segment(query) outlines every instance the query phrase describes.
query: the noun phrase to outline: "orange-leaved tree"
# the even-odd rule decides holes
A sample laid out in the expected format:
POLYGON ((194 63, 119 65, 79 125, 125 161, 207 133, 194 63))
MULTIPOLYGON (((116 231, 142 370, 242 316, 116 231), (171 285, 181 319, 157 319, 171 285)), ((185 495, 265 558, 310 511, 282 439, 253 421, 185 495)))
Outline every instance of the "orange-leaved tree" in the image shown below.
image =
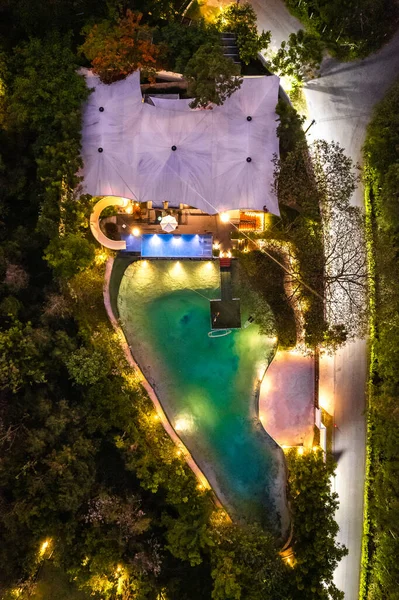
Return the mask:
POLYGON ((127 10, 125 16, 114 22, 107 20, 85 29, 86 39, 80 49, 91 62, 93 71, 100 76, 101 81, 108 84, 124 78, 137 69, 141 69, 143 73, 152 79, 158 66, 158 60, 160 53, 160 48, 153 43, 151 29, 145 25, 140 25, 142 14, 127 10))

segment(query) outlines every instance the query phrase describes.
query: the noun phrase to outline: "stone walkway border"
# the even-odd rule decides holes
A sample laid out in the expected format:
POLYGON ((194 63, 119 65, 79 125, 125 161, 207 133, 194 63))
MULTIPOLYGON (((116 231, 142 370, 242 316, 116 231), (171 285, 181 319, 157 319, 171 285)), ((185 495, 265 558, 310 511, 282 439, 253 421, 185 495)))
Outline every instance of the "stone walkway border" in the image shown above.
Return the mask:
POLYGON ((189 451, 181 440, 172 426, 154 390, 145 377, 134 358, 125 336, 112 310, 110 298, 110 280, 114 262, 114 258, 110 257, 107 261, 106 265, 103 290, 104 302, 108 317, 119 338, 124 354, 128 363, 136 372, 139 376, 141 385, 145 390, 153 403, 156 412, 165 430, 183 456, 198 480, 201 487, 211 491, 213 500, 217 507, 226 510, 205 476, 192 457, 189 451))

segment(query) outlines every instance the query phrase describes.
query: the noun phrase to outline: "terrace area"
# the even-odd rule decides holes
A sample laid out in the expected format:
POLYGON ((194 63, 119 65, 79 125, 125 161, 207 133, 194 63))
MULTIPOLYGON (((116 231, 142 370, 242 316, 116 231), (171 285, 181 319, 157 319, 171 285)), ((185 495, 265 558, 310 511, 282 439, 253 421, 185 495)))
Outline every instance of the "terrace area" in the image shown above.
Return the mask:
MULTIPOLYGON (((132 202, 127 199, 108 197, 107 212, 104 211, 106 198, 99 201, 101 212, 94 209, 91 221, 92 234, 106 247, 141 254, 143 241, 148 252, 150 247, 150 239, 152 235, 163 236, 171 234, 170 238, 163 238, 165 242, 169 239, 172 249, 172 243, 177 247, 177 242, 172 242, 174 236, 177 240, 186 241, 185 246, 188 250, 188 235, 194 243, 201 236, 204 240, 212 238, 212 248, 214 256, 230 256, 234 245, 237 241, 231 238, 233 233, 246 231, 255 232, 261 232, 265 225, 265 213, 261 211, 245 211, 233 210, 215 215, 209 215, 197 209, 183 205, 176 207, 170 207, 165 201, 163 209, 152 208, 152 203, 144 203, 132 202), (164 229, 163 224, 165 219, 174 222, 170 228, 164 229)), ((201 254, 192 249, 184 257, 201 257, 201 254)), ((211 257, 212 253, 203 256, 207 258, 211 257)), ((171 257, 178 256, 172 253, 171 257)))

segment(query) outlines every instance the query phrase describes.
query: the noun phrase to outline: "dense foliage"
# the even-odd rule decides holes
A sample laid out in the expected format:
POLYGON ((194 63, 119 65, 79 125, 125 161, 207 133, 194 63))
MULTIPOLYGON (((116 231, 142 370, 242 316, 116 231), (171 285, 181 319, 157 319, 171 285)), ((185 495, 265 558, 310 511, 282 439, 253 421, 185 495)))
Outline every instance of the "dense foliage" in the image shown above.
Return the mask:
POLYGON ((288 451, 287 460, 290 474, 289 485, 289 493, 293 503, 293 524, 295 535, 293 546, 296 564, 295 577, 297 592, 295 598, 306 598, 306 600, 343 600, 344 594, 336 588, 333 582, 334 572, 338 563, 347 553, 347 549, 334 541, 339 528, 334 520, 334 514, 338 504, 338 495, 331 490, 335 465, 329 455, 326 460, 321 449, 300 454, 294 449, 288 451))
POLYGON ((336 0, 332 2, 328 0, 285 0, 288 8, 306 27, 309 32, 318 35, 326 44, 329 50, 342 59, 349 59, 362 58, 381 47, 395 31, 398 21, 398 7, 395 0, 354 0, 350 2, 346 0, 336 0))
MULTIPOLYGON (((279 199, 280 217, 266 220, 265 232, 254 237, 261 238, 262 251, 240 254, 240 259, 253 283, 272 309, 279 342, 283 347, 292 347, 296 342, 312 348, 319 346, 332 350, 347 340, 364 333, 367 322, 367 302, 368 283, 363 218, 359 210, 350 205, 350 199, 356 186, 358 177, 354 165, 339 145, 319 140, 308 146, 301 128, 301 119, 293 108, 281 100, 276 107, 280 120, 277 132, 280 139, 281 158, 275 161, 275 190, 279 199), (264 272, 272 273, 274 277, 262 278, 264 272)), ((247 240, 246 252, 254 248, 247 240)))
POLYGON ((300 30, 296 33, 290 34, 287 42, 283 41, 280 47, 273 57, 271 64, 273 72, 280 75, 287 75, 294 78, 299 82, 313 78, 317 72, 322 61, 324 46, 320 39, 317 35, 300 30))
MULTIPOLYGON (((260 251, 253 251, 246 253, 240 253, 241 277, 245 286, 255 289, 259 294, 267 303, 271 310, 273 315, 274 332, 278 338, 279 348, 292 348, 296 345, 297 339, 297 329, 294 310, 284 288, 284 271, 272 258, 282 259, 281 255, 277 252, 270 252, 271 257, 260 251)), ((263 317, 255 312, 253 315, 257 323, 262 326, 263 317)))
POLYGON ((135 14, 129 9, 124 13, 113 12, 109 18, 99 23, 88 25, 82 30, 86 37, 81 47, 81 51, 91 63, 91 67, 105 84, 124 78, 135 70, 140 69, 143 77, 154 81, 157 69, 164 68, 183 73, 188 82, 188 95, 194 98, 192 106, 206 108, 211 102, 219 106, 241 85, 240 66, 224 55, 219 34, 226 29, 235 32, 241 61, 246 64, 257 57, 258 52, 266 47, 270 41, 270 32, 258 34, 256 14, 251 6, 247 3, 243 5, 233 4, 228 6, 214 24, 207 24, 203 18, 189 26, 173 20, 165 26, 161 21, 156 29, 141 23, 143 14, 135 14))
POLYGON ((36 211, 40 211, 39 226, 44 235, 51 236, 56 234, 60 220, 68 210, 77 211, 71 206, 72 194, 68 191, 78 184, 76 174, 81 166, 80 145, 81 104, 89 95, 84 80, 76 74, 77 64, 76 56, 71 50, 71 39, 67 36, 62 37, 55 33, 49 35, 45 42, 35 38, 16 47, 10 59, 9 70, 5 77, 7 95, 3 99, 3 127, 9 134, 5 141, 6 145, 3 159, 9 176, 9 168, 14 169, 15 186, 22 190, 32 168, 37 170, 37 180, 36 195, 33 189, 28 203, 23 202, 25 211, 29 206, 36 211), (7 166, 8 154, 21 152, 22 160, 16 165, 7 166), (60 194, 63 198, 62 209, 59 201, 60 194))
POLYGON ((258 33, 257 24, 257 17, 254 9, 251 4, 247 2, 242 4, 234 2, 228 5, 221 13, 217 21, 218 28, 222 31, 226 31, 235 34, 240 58, 243 63, 248 65, 252 58, 256 58, 259 52, 267 49, 271 39, 271 35, 270 31, 258 33))
POLYGON ((108 84, 125 77, 140 68, 143 75, 154 78, 159 61, 160 48, 152 42, 152 33, 149 27, 141 24, 142 14, 134 14, 131 10, 127 10, 126 14, 115 22, 106 20, 85 29, 86 39, 80 50, 90 60, 93 72, 99 75, 101 81, 108 84))
POLYGON ((276 163, 276 191, 280 202, 281 220, 268 234, 268 238, 283 245, 290 260, 291 288, 301 304, 304 319, 305 341, 311 346, 322 344, 328 347, 334 347, 359 334, 363 334, 367 320, 366 300, 368 287, 366 257, 364 249, 364 222, 360 211, 350 205, 350 199, 356 187, 358 178, 356 167, 339 145, 318 140, 308 147, 300 130, 300 120, 293 109, 280 102, 277 108, 280 118, 278 132, 281 142, 281 158, 276 163))
POLYGON ((399 82, 396 83, 382 102, 377 106, 368 129, 364 152, 366 164, 366 192, 373 240, 370 255, 375 282, 372 318, 372 348, 370 373, 369 426, 368 455, 369 469, 368 475, 367 498, 368 509, 367 522, 368 527, 363 569, 362 599, 375 600, 397 597, 397 584, 399 577, 399 568, 395 557, 399 550, 399 514, 398 510, 399 452, 397 441, 399 434, 399 414, 398 410, 399 372, 399 297, 397 283, 399 275, 398 259, 399 245, 399 125, 397 110, 399 99, 399 82))
POLYGON ((185 68, 184 74, 189 83, 188 90, 189 96, 194 98, 190 105, 193 108, 200 107, 205 108, 211 103, 218 105, 222 105, 226 99, 232 95, 240 86, 242 82, 239 66, 235 65, 231 59, 224 56, 220 45, 208 44, 201 46, 188 62, 185 68))
POLYGON ((161 43, 166 45, 165 65, 167 69, 179 73, 183 73, 188 62, 203 45, 220 45, 220 36, 216 27, 206 23, 202 18, 196 22, 192 23, 189 27, 182 27, 180 23, 172 22, 161 28, 156 38, 161 43))

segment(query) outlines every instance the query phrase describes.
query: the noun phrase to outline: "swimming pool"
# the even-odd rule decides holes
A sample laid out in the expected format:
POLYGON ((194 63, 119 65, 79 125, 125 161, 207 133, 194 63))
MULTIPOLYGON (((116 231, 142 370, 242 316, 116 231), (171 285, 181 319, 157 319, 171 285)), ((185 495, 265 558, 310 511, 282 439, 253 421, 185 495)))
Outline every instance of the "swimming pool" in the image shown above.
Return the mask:
POLYGON ((201 235, 197 234, 143 234, 141 242, 141 254, 143 258, 212 258, 212 235, 208 234, 201 235))
MULTIPOLYGON (((264 431, 256 416, 255 403, 255 388, 266 367, 272 347, 272 340, 260 334, 257 325, 234 331, 229 335, 219 338, 209 338, 209 299, 220 297, 218 264, 212 261, 137 261, 129 266, 121 282, 118 298, 118 309, 125 333, 137 361, 156 392, 171 422, 214 488, 227 503, 232 513, 250 521, 278 521, 278 511, 273 493, 275 480, 281 475, 281 451, 264 431)), ((247 317, 243 304, 243 320, 247 317)))

